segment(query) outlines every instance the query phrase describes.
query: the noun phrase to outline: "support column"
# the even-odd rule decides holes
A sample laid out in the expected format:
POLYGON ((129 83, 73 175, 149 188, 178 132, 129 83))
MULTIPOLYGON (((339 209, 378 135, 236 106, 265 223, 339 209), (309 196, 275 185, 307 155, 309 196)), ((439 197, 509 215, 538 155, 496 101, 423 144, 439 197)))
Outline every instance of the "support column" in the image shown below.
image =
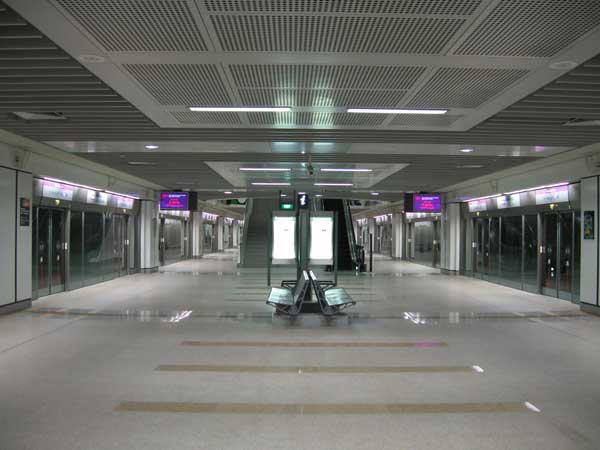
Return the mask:
POLYGON ((217 219, 216 223, 217 229, 217 245, 218 243, 217 251, 219 252, 223 252, 224 250, 224 217, 220 216, 217 219))
POLYGON ((403 254, 404 232, 403 215, 400 213, 394 213, 392 217, 392 257, 397 260, 401 259, 403 254))
POLYGON ((152 272, 158 270, 159 262, 159 231, 158 208, 157 202, 150 200, 140 200, 139 229, 139 248, 140 272, 152 272))
POLYGON ((582 179, 581 184, 581 222, 582 226, 581 235, 580 288, 580 300, 581 310, 600 315, 600 301, 599 294, 600 290, 599 281, 599 234, 598 230, 600 215, 599 217, 600 201, 600 177, 596 176, 582 179))
POLYGON ((203 229, 203 221, 202 212, 198 211, 190 212, 190 225, 192 229, 191 237, 192 239, 191 247, 192 251, 191 254, 192 258, 200 258, 203 253, 203 242, 204 238, 203 229))
POLYGON ((232 245, 233 248, 237 248, 239 244, 239 221, 235 220, 231 228, 232 229, 231 233, 232 245))
POLYGON ((444 271, 457 274, 461 271, 460 262, 461 246, 463 246, 461 228, 461 207, 460 203, 449 203, 444 205, 444 209, 442 215, 441 231, 440 235, 441 245, 441 249, 440 268, 444 271))

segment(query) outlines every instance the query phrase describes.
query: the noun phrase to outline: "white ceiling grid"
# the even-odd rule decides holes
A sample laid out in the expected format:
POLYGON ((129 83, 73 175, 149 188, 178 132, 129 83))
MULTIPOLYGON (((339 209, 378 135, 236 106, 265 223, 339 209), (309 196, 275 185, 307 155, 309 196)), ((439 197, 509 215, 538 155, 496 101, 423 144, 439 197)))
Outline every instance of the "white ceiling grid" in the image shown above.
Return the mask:
POLYGON ((589 0, 333 0, 48 0, 91 40, 96 42, 111 62, 129 76, 129 84, 139 89, 116 90, 134 103, 135 94, 151 98, 160 114, 142 110, 164 128, 286 128, 464 131, 507 106, 498 100, 508 93, 524 96, 540 87, 535 74, 546 67, 548 60, 600 27, 600 2, 589 0), (345 109, 350 108, 387 108, 408 107, 449 109, 454 119, 436 120, 426 117, 402 119, 392 116, 346 118, 345 109), (295 109, 292 113, 263 115, 238 114, 238 121, 230 117, 181 115, 191 106, 288 106, 295 109), (489 57, 505 57, 501 68, 490 69, 489 57), (365 63, 364 56, 381 57, 379 64, 365 63), (441 64, 439 58, 453 59, 452 67, 441 64), (296 59, 302 63, 280 63, 296 59))

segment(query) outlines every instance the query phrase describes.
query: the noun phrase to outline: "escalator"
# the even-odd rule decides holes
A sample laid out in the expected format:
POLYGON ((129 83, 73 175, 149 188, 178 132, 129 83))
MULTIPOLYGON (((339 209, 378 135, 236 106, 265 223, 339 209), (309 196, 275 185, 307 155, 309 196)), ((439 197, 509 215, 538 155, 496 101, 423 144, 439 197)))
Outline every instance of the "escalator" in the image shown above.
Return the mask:
POLYGON ((357 267, 364 268, 364 262, 361 261, 360 252, 356 245, 356 241, 349 204, 347 200, 337 199, 324 199, 322 202, 323 210, 328 211, 337 212, 338 260, 338 270, 356 270, 357 267))
POLYGON ((279 205, 277 200, 271 199, 248 199, 246 206, 246 212, 244 226, 243 238, 240 250, 240 267, 247 267, 260 268, 267 266, 268 239, 271 216, 272 211, 277 210, 279 205))

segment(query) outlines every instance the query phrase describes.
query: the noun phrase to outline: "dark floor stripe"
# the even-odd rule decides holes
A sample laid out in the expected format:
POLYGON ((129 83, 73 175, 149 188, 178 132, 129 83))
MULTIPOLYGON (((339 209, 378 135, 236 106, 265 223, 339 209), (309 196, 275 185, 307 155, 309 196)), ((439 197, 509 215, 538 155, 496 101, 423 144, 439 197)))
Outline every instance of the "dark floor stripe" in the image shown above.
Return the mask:
POLYGON ((363 415, 386 414, 456 414, 479 413, 512 413, 535 412, 523 402, 493 403, 446 403, 424 404, 381 403, 371 404, 307 404, 245 403, 202 403, 180 402, 122 402, 114 410, 124 412, 186 413, 239 414, 279 414, 312 415, 326 414, 331 415, 363 415))
POLYGON ((397 367, 391 366, 316 366, 263 366, 241 365, 219 365, 197 364, 167 364, 160 365, 154 370, 168 372, 208 372, 231 373, 268 373, 319 374, 370 374, 375 373, 379 374, 394 373, 481 373, 472 366, 401 366, 397 367))

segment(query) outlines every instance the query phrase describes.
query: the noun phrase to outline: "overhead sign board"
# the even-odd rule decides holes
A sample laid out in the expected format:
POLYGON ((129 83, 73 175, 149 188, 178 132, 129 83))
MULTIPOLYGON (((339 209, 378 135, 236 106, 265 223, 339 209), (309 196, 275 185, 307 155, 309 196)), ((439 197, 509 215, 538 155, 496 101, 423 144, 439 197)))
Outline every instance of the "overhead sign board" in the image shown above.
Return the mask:
POLYGON ((63 200, 72 201, 75 187, 59 183, 46 180, 42 180, 42 193, 43 197, 45 197, 63 200))
POLYGON ((503 209, 517 207, 521 206, 520 198, 520 194, 515 194, 511 195, 501 196, 496 198, 496 204, 498 209, 503 209))
POLYGON ((441 212, 442 208, 442 200, 440 194, 414 194, 413 199, 413 208, 412 212, 429 212, 434 213, 441 212))
POLYGON ((190 205, 188 192, 161 192, 160 197, 160 210, 179 210, 188 211, 190 205))
POLYGON ((298 194, 297 198, 298 202, 298 209, 309 209, 309 197, 307 194, 303 193, 302 194, 298 194))
POLYGON ((550 188, 546 188, 535 191, 536 205, 539 205, 552 203, 569 202, 569 188, 568 184, 563 186, 558 186, 550 188))
POLYGON ((103 206, 106 206, 108 202, 108 194, 103 192, 91 190, 87 190, 87 203, 92 204, 103 206))
POLYGON ((468 202, 468 208, 470 212, 486 211, 487 209, 487 200, 483 199, 484 200, 475 200, 468 202))

